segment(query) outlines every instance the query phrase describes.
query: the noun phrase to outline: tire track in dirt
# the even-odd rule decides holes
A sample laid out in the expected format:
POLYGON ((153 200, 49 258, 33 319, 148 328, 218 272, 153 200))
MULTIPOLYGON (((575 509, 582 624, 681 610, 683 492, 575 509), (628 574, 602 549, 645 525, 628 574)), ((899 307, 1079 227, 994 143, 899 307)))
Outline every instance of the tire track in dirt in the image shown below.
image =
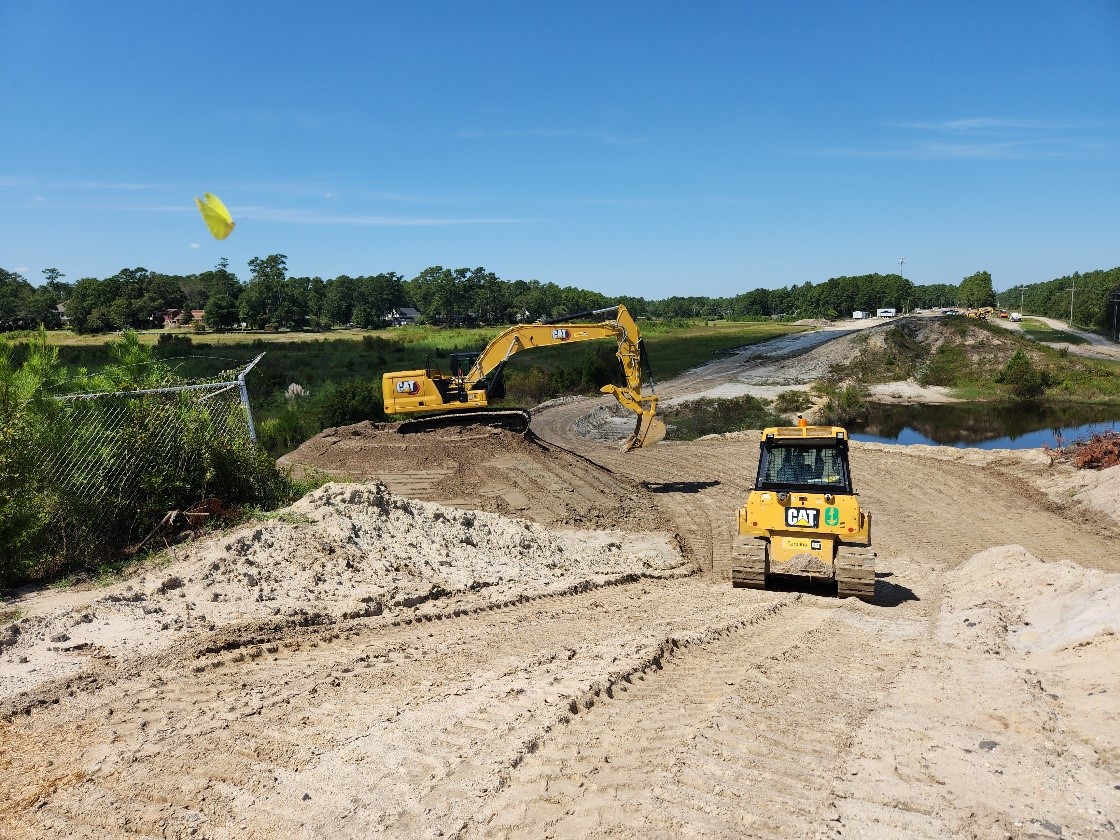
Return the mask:
POLYGON ((619 686, 612 699, 575 718, 546 745, 518 768, 516 778, 473 819, 464 835, 506 838, 604 836, 642 824, 644 837, 808 837, 836 818, 832 789, 851 736, 912 654, 924 627, 921 621, 890 621, 851 600, 838 607, 816 600, 782 619, 726 637, 705 647, 704 656, 671 660, 652 677, 619 686))
POLYGON ((903 446, 891 451, 862 447, 856 442, 851 453, 853 480, 864 504, 874 514, 872 540, 880 555, 903 554, 923 562, 954 567, 974 554, 996 545, 1020 544, 1041 559, 1067 558, 1084 566, 1120 571, 1120 559, 1115 550, 1118 528, 1089 522, 1076 510, 1061 510, 1039 493, 995 469, 985 470, 971 465, 907 454, 903 446))
POLYGON ((673 584, 651 581, 527 603, 487 613, 384 627, 312 628, 279 642, 171 661, 90 694, 79 694, 0 726, 6 747, 4 771, 15 782, 0 794, 0 832, 11 837, 62 836, 71 833, 110 837, 140 834, 187 836, 192 828, 210 837, 274 837, 305 833, 310 823, 332 826, 331 836, 450 834, 506 782, 511 769, 552 737, 558 726, 618 684, 688 651, 700 655, 710 641, 801 609, 797 596, 766 592, 745 600, 693 577, 673 584), (37 744, 52 743, 52 761, 44 765, 37 744))

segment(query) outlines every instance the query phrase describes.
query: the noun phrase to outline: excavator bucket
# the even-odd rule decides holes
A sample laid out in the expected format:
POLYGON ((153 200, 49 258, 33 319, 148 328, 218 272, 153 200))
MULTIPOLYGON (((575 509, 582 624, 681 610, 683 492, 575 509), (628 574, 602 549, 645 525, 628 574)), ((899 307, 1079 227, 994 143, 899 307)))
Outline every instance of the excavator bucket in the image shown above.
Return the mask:
POLYGON ((613 395, 621 406, 634 412, 637 416, 635 430, 624 442, 621 448, 623 452, 650 446, 662 440, 666 434, 666 428, 663 420, 657 416, 657 395, 642 396, 629 388, 620 388, 612 384, 601 386, 600 392, 613 395))
POLYGON ((653 412, 653 411, 639 413, 634 433, 623 444, 622 451, 629 451, 650 446, 664 439, 667 430, 664 421, 653 412))

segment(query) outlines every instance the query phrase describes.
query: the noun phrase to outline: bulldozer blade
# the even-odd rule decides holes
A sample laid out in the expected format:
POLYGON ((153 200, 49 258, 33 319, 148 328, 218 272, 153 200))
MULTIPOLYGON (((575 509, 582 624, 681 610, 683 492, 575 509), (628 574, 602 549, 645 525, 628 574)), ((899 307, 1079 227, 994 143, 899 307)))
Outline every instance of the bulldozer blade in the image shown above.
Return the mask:
POLYGON ((664 421, 659 417, 651 413, 639 415, 634 433, 624 442, 622 450, 627 451, 650 446, 664 439, 667 431, 664 421))

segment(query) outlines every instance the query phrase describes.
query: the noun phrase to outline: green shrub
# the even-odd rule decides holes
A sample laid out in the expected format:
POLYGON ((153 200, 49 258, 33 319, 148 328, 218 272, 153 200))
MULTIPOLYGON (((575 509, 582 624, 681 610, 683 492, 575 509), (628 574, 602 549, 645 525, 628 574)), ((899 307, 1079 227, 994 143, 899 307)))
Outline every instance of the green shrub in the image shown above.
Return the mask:
POLYGON ((327 390, 325 394, 318 398, 316 409, 320 425, 325 428, 350 424, 365 420, 380 421, 385 419, 385 415, 380 383, 361 380, 350 380, 327 390))
POLYGON ((517 405, 536 405, 553 397, 553 379, 541 367, 533 366, 526 370, 509 370, 504 373, 506 397, 508 401, 517 405))
POLYGON ((1021 350, 1017 350, 1000 373, 996 376, 996 381, 1009 386, 1012 396, 1021 401, 1027 401, 1039 399, 1051 383, 1051 378, 1046 371, 1035 366, 1030 357, 1021 350))
POLYGON ((157 340, 155 351, 156 357, 162 359, 177 357, 188 356, 192 354, 194 347, 191 337, 187 335, 180 335, 166 332, 160 334, 157 340))
POLYGON ((709 399, 705 398, 683 402, 667 408, 661 413, 669 428, 668 440, 692 440, 705 435, 787 425, 785 419, 770 409, 767 404, 755 397, 747 395, 740 397, 725 399, 709 399))
POLYGON ((800 413, 805 411, 812 407, 813 403, 812 399, 809 393, 805 391, 795 390, 781 392, 774 401, 774 409, 785 414, 800 413))
MULTIPOLYGON (((59 401, 48 397, 65 385, 55 349, 47 347, 45 335, 32 342, 23 364, 17 368, 11 362, 10 348, 0 343, 0 587, 63 573, 94 569, 123 559, 126 547, 139 545, 170 510, 183 510, 204 498, 216 497, 228 506, 252 505, 272 507, 288 502, 295 487, 245 432, 244 413, 237 398, 200 400, 190 393, 101 397, 59 401)), ((97 382, 114 389, 140 389, 169 382, 168 370, 154 359, 153 348, 138 344, 135 334, 127 333, 109 346, 115 362, 81 383, 97 382)))
POLYGON ((921 385, 953 387, 961 384, 968 379, 971 366, 965 349, 959 345, 944 343, 931 356, 925 366, 917 376, 917 380, 921 385))
POLYGON ((845 387, 828 398, 820 410, 820 418, 823 423, 831 425, 845 426, 850 423, 866 420, 868 413, 868 407, 864 392, 857 386, 853 384, 845 387))

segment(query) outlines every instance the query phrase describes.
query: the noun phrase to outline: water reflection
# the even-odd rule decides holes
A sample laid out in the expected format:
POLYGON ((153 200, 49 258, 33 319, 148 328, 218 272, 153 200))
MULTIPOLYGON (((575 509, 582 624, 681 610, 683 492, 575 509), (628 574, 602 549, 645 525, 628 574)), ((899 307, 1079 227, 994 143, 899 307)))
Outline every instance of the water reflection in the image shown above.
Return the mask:
POLYGON ((1098 431, 1120 431, 1120 407, 1077 404, 1059 405, 997 405, 985 403, 959 403, 939 405, 905 405, 871 404, 867 422, 848 424, 854 440, 909 444, 931 444, 988 449, 1004 448, 1017 449, 1064 445, 1075 439, 1087 437, 1098 431))

